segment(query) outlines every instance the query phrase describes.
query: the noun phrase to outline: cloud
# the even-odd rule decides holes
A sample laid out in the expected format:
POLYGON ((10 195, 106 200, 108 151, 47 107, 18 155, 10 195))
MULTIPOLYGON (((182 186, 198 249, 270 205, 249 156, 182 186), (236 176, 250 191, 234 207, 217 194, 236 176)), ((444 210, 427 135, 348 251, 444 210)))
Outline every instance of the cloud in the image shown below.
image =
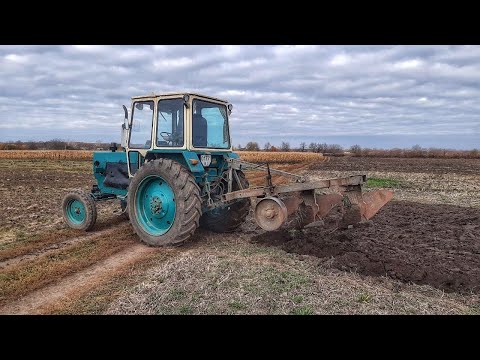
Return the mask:
POLYGON ((416 59, 411 59, 413 60, 407 60, 395 63, 394 66, 395 67, 399 69, 414 69, 419 67, 424 63, 420 60, 416 59))
POLYGON ((391 137, 402 138, 406 145, 422 141, 442 147, 448 137, 449 144, 475 147, 480 133, 480 84, 480 46, 199 46, 112 46, 100 45, 50 46, 10 46, 0 46, 0 141, 23 139, 47 139, 55 137, 74 140, 89 140, 118 141, 120 125, 123 119, 122 104, 130 105, 130 97, 153 92, 160 93, 184 91, 198 92, 226 99, 234 104, 231 121, 233 141, 243 143, 252 140, 279 143, 285 140, 297 145, 300 141, 325 141, 341 139, 344 144, 353 144, 361 138, 364 146, 371 144, 389 147, 391 137), (467 143, 456 140, 469 135, 471 140, 467 143))
POLYGON ((335 66, 340 66, 345 65, 349 62, 350 58, 347 55, 343 54, 337 54, 339 55, 335 55, 330 62, 330 65, 335 66))

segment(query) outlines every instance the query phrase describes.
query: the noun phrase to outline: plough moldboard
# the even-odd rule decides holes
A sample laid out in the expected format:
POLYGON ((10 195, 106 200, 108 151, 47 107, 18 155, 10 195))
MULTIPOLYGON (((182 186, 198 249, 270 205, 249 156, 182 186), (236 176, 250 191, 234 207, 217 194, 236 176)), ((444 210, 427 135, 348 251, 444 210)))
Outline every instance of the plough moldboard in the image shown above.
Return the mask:
POLYGON ((393 192, 389 190, 380 190, 368 192, 362 192, 362 186, 367 180, 367 176, 363 174, 345 177, 312 181, 306 181, 305 177, 279 170, 271 169, 269 165, 261 166, 236 159, 230 159, 232 169, 240 170, 266 170, 266 185, 229 192, 222 196, 222 201, 227 202, 244 198, 257 198, 254 214, 257 224, 265 230, 270 231, 278 229, 283 225, 301 228, 313 223, 322 224, 322 220, 334 210, 342 215, 336 225, 341 229, 370 219, 387 203, 393 198, 393 192), (271 178, 272 173, 295 178, 297 181, 289 184, 273 185, 271 178))

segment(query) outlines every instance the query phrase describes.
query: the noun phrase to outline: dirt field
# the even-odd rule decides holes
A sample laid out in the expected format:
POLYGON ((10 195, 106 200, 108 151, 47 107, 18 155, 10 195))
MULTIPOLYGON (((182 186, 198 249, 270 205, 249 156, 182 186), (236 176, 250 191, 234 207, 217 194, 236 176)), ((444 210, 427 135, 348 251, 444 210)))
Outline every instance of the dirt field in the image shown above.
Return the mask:
MULTIPOLYGON (((256 227, 251 216, 238 232, 224 236, 199 229, 193 239, 179 248, 155 249, 140 245, 128 222, 118 215, 119 205, 111 201, 100 203, 97 224, 92 232, 82 233, 69 229, 63 224, 59 206, 65 193, 74 188, 90 189, 93 184, 90 161, 0 160, 0 313, 128 313, 165 314, 216 313, 277 314, 373 313, 418 314, 480 313, 480 160, 331 158, 313 166, 306 164, 282 165, 284 169, 301 173, 312 179, 364 172, 370 176, 369 188, 390 187, 395 190, 394 200, 382 209, 372 221, 344 231, 319 228, 288 230, 266 233, 256 227)), ((262 178, 252 173, 250 183, 260 183, 262 178)))
POLYGON ((281 231, 254 236, 254 241, 280 247, 288 252, 315 256, 321 259, 325 266, 372 276, 386 276, 406 282, 430 285, 446 291, 455 291, 465 293, 480 293, 480 209, 475 209, 445 205, 428 205, 411 202, 399 201, 388 204, 377 216, 375 220, 352 229, 332 233, 326 230, 315 228, 307 228, 302 231, 281 231))
POLYGON ((343 171, 372 171, 395 172, 414 173, 447 174, 480 175, 480 159, 455 159, 401 158, 389 158, 331 157, 328 162, 315 165, 311 168, 326 171, 324 170, 343 171))

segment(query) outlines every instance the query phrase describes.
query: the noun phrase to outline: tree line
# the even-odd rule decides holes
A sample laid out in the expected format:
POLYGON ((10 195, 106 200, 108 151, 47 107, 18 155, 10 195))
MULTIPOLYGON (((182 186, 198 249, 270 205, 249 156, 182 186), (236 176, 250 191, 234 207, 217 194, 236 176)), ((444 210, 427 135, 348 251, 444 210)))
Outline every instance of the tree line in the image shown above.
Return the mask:
POLYGON ((242 151, 272 151, 287 152, 291 151, 304 152, 313 152, 331 156, 345 156, 368 157, 389 157, 412 158, 480 158, 480 150, 476 149, 470 150, 459 150, 433 147, 425 148, 419 145, 415 145, 410 148, 401 148, 383 149, 364 147, 356 144, 348 148, 345 148, 337 144, 320 143, 312 142, 308 144, 304 142, 300 143, 298 147, 291 147, 288 142, 281 142, 281 146, 277 147, 268 142, 262 147, 256 142, 250 141, 244 147, 240 144, 234 147, 234 150, 242 151))
POLYGON ((281 146, 277 147, 268 142, 264 144, 262 149, 257 142, 249 141, 244 148, 241 144, 240 144, 233 148, 236 150, 255 151, 276 151, 287 152, 291 151, 304 152, 311 152, 327 154, 343 154, 345 150, 344 151, 343 147, 337 144, 317 143, 311 142, 308 146, 306 142, 301 142, 297 148, 291 147, 289 142, 281 142, 281 146))
MULTIPOLYGON (((261 147, 258 142, 250 141, 244 147, 240 144, 233 147, 234 150, 241 151, 261 151, 284 152, 296 151, 299 152, 312 152, 319 153, 330 156, 383 157, 420 158, 480 158, 480 150, 476 149, 470 150, 459 150, 433 147, 427 148, 416 145, 410 148, 403 148, 383 149, 364 147, 358 145, 354 145, 348 148, 344 148, 340 145, 315 142, 308 143, 302 142, 296 147, 291 146, 289 142, 284 141, 277 147, 268 142, 261 147)), ((32 141, 0 142, 0 150, 108 150, 111 144, 98 141, 94 143, 88 142, 73 142, 60 139, 54 139, 46 141, 32 141)))
POLYGON ((108 150, 110 146, 110 143, 103 143, 99 141, 94 143, 84 142, 75 142, 67 141, 60 139, 54 139, 46 141, 29 141, 21 142, 23 141, 9 142, 0 142, 0 150, 93 150, 108 150))

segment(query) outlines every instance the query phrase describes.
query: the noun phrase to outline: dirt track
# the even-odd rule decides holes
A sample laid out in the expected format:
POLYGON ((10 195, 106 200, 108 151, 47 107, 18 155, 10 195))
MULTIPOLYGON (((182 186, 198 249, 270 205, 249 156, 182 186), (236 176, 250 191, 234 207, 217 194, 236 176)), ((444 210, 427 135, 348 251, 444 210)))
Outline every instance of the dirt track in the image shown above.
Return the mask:
POLYGON ((51 307, 68 300, 73 296, 78 296, 92 289, 108 279, 111 275, 120 269, 143 258, 147 254, 157 250, 140 244, 135 244, 128 248, 70 276, 66 277, 51 285, 42 288, 5 306, 0 308, 0 314, 42 314, 51 307))

